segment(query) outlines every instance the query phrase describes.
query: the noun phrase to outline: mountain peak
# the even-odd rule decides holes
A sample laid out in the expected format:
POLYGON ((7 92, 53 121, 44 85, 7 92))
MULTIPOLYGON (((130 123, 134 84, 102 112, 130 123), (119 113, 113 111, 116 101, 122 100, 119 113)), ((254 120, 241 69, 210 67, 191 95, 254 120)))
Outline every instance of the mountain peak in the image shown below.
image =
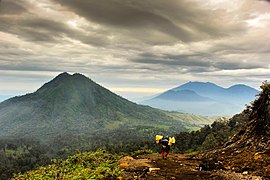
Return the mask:
POLYGON ((62 72, 64 73, 61 73, 57 76, 69 76, 71 75, 67 72, 62 72))
POLYGON ((85 81, 92 82, 92 80, 85 76, 81 74, 77 73, 75 73, 72 75, 66 72, 63 72, 57 76, 52 80, 46 83, 36 91, 39 92, 48 92, 48 89, 54 89, 59 86, 62 86, 64 89, 68 87, 65 86, 69 86, 70 89, 71 85, 73 86, 75 86, 79 87, 84 85, 85 81))
POLYGON ((234 85, 230 87, 227 89, 229 93, 230 92, 235 94, 236 93, 242 94, 249 93, 247 94, 252 93, 256 95, 258 92, 259 91, 251 87, 247 86, 243 84, 237 84, 235 85, 234 85))
POLYGON ((237 84, 235 85, 234 85, 228 88, 229 89, 239 89, 243 88, 250 89, 254 89, 255 91, 255 89, 243 84, 237 84))
POLYGON ((78 79, 82 79, 87 80, 92 82, 92 80, 88 77, 85 76, 85 75, 78 73, 74 73, 72 76, 73 78, 78 79))
POLYGON ((55 79, 64 79, 71 76, 69 73, 65 72, 61 73, 54 78, 55 79))
POLYGON ((213 83, 209 82, 201 82, 195 81, 193 82, 191 81, 175 88, 173 88, 174 91, 185 90, 191 90, 197 93, 198 94, 203 96, 208 95, 209 92, 220 92, 225 90, 225 89, 213 83))
POLYGON ((52 81, 55 79, 60 79, 61 80, 72 77, 81 78, 85 78, 90 79, 82 74, 78 73, 70 74, 66 72, 62 72, 64 73, 61 73, 55 77, 52 81))
POLYGON ((211 84, 212 85, 216 85, 214 83, 208 82, 192 81, 190 81, 186 83, 183 85, 188 84, 203 84, 207 85, 211 84))
POLYGON ((204 97, 199 95, 195 92, 191 90, 185 89, 187 90, 178 90, 180 91, 170 90, 165 92, 158 96, 152 99, 162 99, 174 101, 211 101, 211 99, 209 98, 204 97))
POLYGON ((56 82, 61 81, 65 79, 70 77, 72 75, 68 74, 70 73, 65 72, 61 73, 54 78, 54 79, 47 83, 45 85, 51 82, 56 82))

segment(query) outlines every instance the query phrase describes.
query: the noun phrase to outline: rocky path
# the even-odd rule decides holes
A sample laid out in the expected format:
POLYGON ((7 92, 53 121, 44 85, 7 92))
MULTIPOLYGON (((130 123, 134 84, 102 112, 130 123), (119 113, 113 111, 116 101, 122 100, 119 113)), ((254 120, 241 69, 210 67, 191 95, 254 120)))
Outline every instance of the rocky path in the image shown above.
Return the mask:
POLYGON ((200 180, 209 179, 224 180, 222 179, 236 180, 240 179, 261 180, 262 178, 254 176, 246 175, 241 174, 227 171, 220 170, 210 171, 199 171, 199 167, 200 161, 189 156, 180 154, 173 154, 169 155, 167 159, 163 160, 159 154, 150 154, 144 155, 139 156, 134 159, 130 157, 125 157, 120 161, 120 165, 124 170, 123 180, 128 179, 138 179, 145 180, 143 179, 156 180, 168 180, 172 179, 181 180, 200 180))

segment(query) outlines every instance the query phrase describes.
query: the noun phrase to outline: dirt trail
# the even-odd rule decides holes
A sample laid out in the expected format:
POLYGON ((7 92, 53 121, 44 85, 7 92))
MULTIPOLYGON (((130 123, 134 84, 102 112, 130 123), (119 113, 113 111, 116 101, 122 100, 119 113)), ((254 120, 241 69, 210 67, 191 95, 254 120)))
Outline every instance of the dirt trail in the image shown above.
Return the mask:
POLYGON ((120 165, 124 170, 123 180, 130 179, 138 179, 145 180, 143 179, 156 180, 167 180, 171 179, 182 180, 193 180, 214 179, 218 180, 227 179, 233 180, 244 179, 257 180, 261 180, 262 178, 255 176, 245 175, 238 173, 231 172, 222 170, 208 171, 199 171, 198 166, 202 162, 189 156, 180 154, 173 154, 169 155, 167 159, 163 160, 159 154, 149 154, 147 155, 143 155, 139 156, 134 159, 130 157, 125 157, 120 161, 120 165), (151 171, 151 168, 161 168, 155 171, 151 171))

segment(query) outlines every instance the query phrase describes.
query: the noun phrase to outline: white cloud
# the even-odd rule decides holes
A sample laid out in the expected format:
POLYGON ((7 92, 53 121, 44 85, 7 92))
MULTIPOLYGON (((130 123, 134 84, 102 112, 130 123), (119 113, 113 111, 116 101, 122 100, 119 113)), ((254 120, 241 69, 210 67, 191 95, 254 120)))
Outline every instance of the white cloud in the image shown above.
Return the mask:
POLYGON ((258 68, 254 69, 245 69, 229 70, 223 70, 211 72, 205 72, 199 73, 203 75, 220 76, 239 76, 248 76, 246 77, 259 76, 270 77, 270 68, 258 68))

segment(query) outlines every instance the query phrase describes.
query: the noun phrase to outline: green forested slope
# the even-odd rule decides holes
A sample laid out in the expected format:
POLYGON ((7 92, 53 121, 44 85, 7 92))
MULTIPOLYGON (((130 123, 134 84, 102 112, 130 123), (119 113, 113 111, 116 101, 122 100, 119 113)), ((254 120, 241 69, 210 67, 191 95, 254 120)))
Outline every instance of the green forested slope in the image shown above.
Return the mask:
POLYGON ((81 153, 71 156, 64 160, 54 160, 52 164, 42 167, 40 167, 35 170, 30 171, 23 174, 14 175, 16 176, 13 179, 23 180, 36 179, 45 179, 43 180, 50 179, 102 179, 111 178, 116 179, 121 174, 121 170, 118 166, 118 161, 121 156, 114 154, 110 154, 102 150, 99 150, 95 152, 91 152, 81 153))

